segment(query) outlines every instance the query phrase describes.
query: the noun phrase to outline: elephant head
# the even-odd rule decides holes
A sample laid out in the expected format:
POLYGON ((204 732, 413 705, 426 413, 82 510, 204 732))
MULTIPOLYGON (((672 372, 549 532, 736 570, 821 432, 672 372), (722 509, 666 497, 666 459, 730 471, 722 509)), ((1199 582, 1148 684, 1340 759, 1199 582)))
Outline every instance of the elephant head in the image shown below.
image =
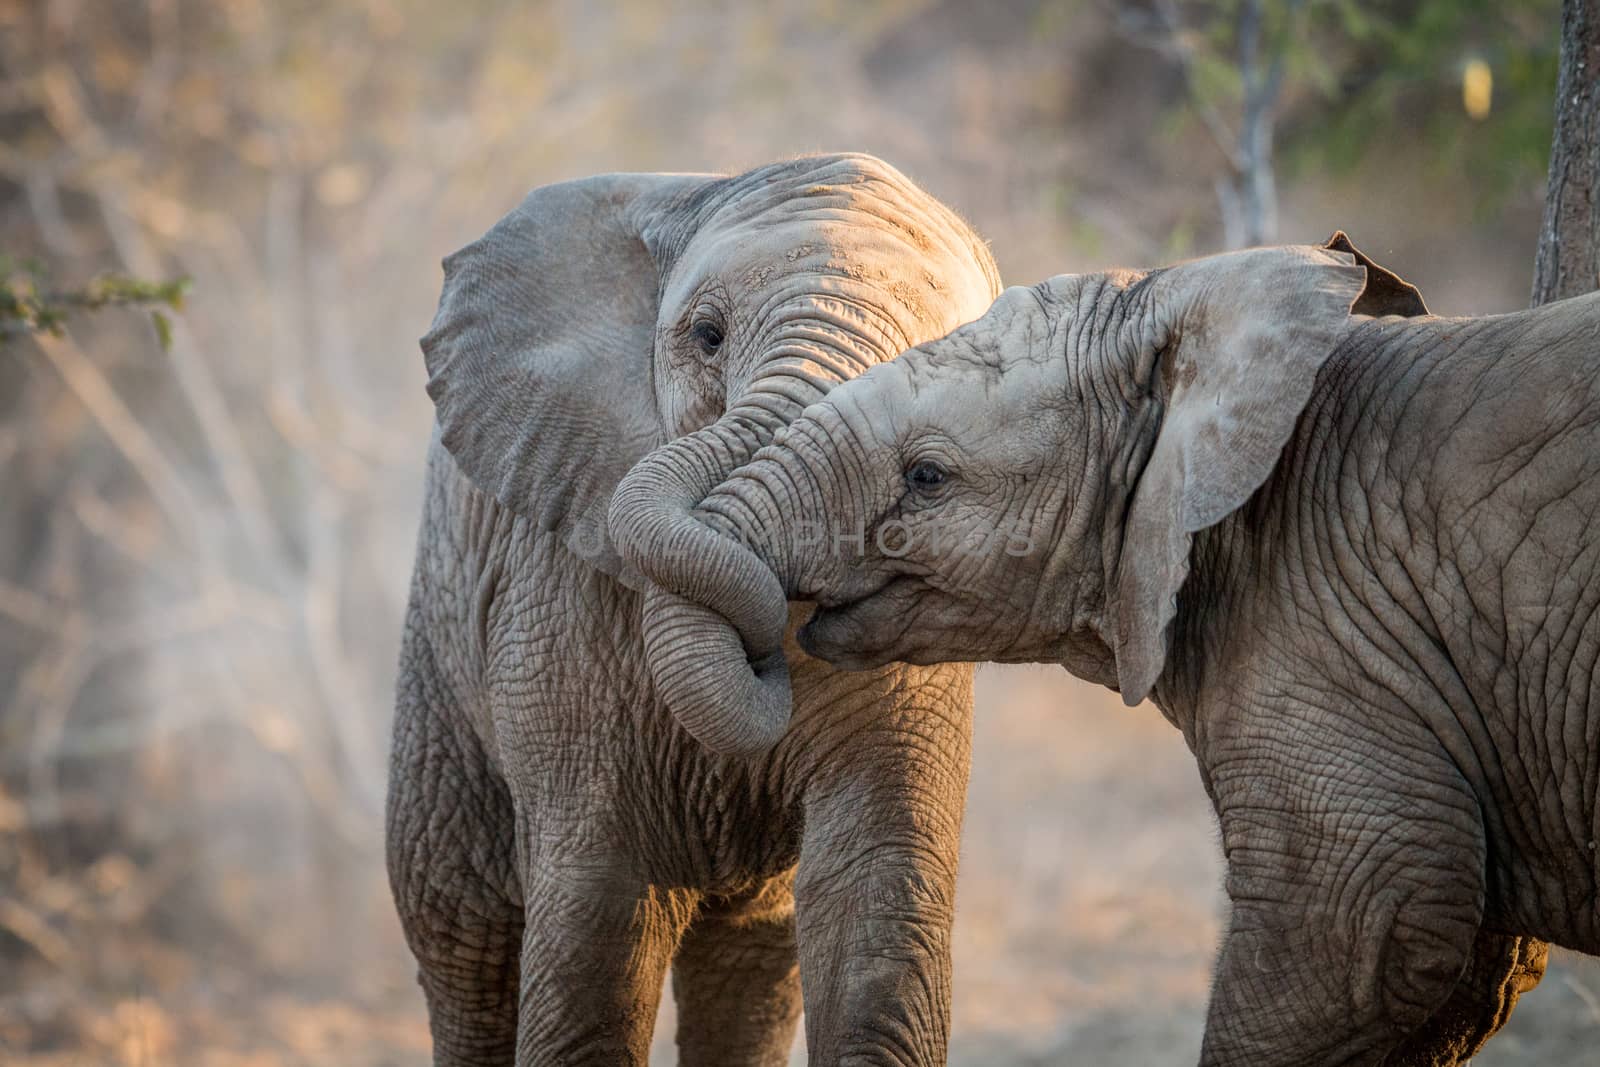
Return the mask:
POLYGON ((985 245, 958 217, 891 167, 867 155, 833 155, 792 160, 737 175, 612 174, 541 187, 479 239, 446 259, 443 295, 431 329, 422 341, 442 443, 476 485, 599 569, 645 592, 645 644, 660 694, 693 735, 716 751, 754 750, 773 744, 787 723, 789 696, 780 652, 785 609, 765 567, 690 519, 688 510, 830 386, 979 315, 998 291, 997 273, 985 245), (763 664, 765 685, 756 686, 747 659, 763 664), (739 672, 731 684, 727 659, 737 651, 739 672))
POLYGON ((703 526, 747 543, 772 572, 751 586, 752 597, 813 599, 819 608, 799 634, 807 651, 847 667, 971 660, 1058 662, 1080 675, 1117 688, 1130 705, 1146 696, 1162 672, 1177 595, 1186 578, 1191 536, 1242 506, 1267 477, 1315 388, 1318 371, 1357 316, 1426 313, 1417 291, 1359 254, 1340 233, 1326 246, 1266 248, 1202 259, 1160 270, 1056 277, 1033 287, 1007 289, 983 317, 831 391, 700 503, 695 513, 703 526))

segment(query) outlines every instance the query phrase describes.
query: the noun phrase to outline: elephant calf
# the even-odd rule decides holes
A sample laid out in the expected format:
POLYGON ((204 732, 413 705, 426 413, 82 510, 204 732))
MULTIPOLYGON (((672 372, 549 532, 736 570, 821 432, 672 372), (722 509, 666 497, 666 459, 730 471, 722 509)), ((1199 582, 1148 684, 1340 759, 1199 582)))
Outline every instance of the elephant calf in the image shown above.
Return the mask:
POLYGON ((983 318, 834 389, 699 504, 698 518, 766 571, 751 595, 815 599, 819 609, 799 635, 809 652, 848 668, 972 659, 1057 662, 1137 703, 1148 695, 1186 736, 1220 820, 1233 915, 1221 952, 1202 1054, 1203 1064, 1295 1065, 1451 1062, 1474 1051, 1543 969, 1543 940, 1600 953, 1597 799, 1600 765, 1600 294, 1504 317, 1429 317, 1417 292, 1337 238, 1327 247, 1269 247, 1153 271, 1064 276, 1005 292, 983 318), (823 519, 826 536, 784 536, 799 517, 823 519))
MULTIPOLYGON (((737 176, 614 174, 539 188, 483 237, 449 258, 439 313, 423 342, 437 418, 400 669, 387 822, 389 880, 428 1003, 436 1064, 644 1064, 665 971, 672 965, 683 1064, 785 1064, 803 1000, 812 1062, 943 1063, 949 1019, 949 935, 969 751, 971 667, 893 665, 846 675, 789 647, 784 603, 747 620, 773 639, 759 692, 728 670, 721 617, 646 580, 694 545, 689 507, 830 386, 981 314, 999 290, 988 249, 962 221, 884 162, 845 154, 781 162, 737 176)), ((739 598, 712 581, 688 591, 737 616, 739 598)))

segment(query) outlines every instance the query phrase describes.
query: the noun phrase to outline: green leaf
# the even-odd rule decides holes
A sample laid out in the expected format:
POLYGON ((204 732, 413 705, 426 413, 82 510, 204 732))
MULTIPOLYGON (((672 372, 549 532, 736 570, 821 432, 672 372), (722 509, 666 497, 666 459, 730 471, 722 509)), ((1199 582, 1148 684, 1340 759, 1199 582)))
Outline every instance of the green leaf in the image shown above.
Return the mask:
POLYGON ((163 352, 170 351, 172 343, 172 326, 170 320, 166 314, 159 310, 153 310, 150 315, 157 335, 158 342, 163 352))
MULTIPOLYGON (((0 330, 6 335, 46 332, 59 336, 69 315, 81 311, 95 311, 112 306, 143 307, 157 305, 176 311, 181 310, 191 282, 187 276, 165 281, 153 282, 117 274, 100 275, 76 289, 55 289, 48 286, 49 272, 46 264, 32 258, 18 261, 0 252, 0 330)), ((151 309, 158 339, 164 350, 171 344, 171 320, 160 310, 151 309)))

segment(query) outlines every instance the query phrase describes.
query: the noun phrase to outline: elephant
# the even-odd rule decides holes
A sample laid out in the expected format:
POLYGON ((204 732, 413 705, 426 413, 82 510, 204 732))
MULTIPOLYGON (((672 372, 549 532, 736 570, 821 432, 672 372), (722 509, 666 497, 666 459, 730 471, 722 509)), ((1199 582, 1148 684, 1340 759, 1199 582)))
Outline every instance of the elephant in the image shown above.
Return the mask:
MULTIPOLYGON (((989 248, 962 219, 891 166, 866 154, 794 158, 738 174, 606 174, 537 188, 481 238, 447 258, 439 310, 422 343, 435 410, 418 543, 400 656, 386 820, 387 864, 392 892, 425 997, 437 1064, 644 1064, 669 963, 683 1064, 786 1064, 803 1006, 811 1062, 941 1064, 948 1038, 954 882, 969 760, 972 666, 891 664, 862 674, 841 672, 789 645, 782 675, 795 714, 750 733, 747 714, 727 715, 700 663, 720 648, 699 606, 656 585, 638 539, 687 519, 688 508, 831 386, 982 313, 1001 289, 989 248)), ((778 608, 781 646, 790 613, 778 608)))
MULTIPOLYGON (((1600 522, 1600 294, 1500 317, 1433 317, 1416 290, 1337 234, 1325 246, 1260 247, 1158 269, 1069 275, 1006 290, 984 316, 831 390, 694 507, 694 519, 756 576, 750 597, 816 603, 797 640, 808 653, 848 669, 972 660, 1055 663, 1138 704, 1148 696, 1187 741, 1219 821, 1232 914, 1221 946, 1200 1058, 1204 1065, 1457 1063, 1474 1054, 1543 973, 1547 942, 1600 953, 1596 789, 1600 776, 1600 522)), ((730 665, 758 675, 767 634, 744 633, 753 662, 730 665)), ((689 597, 711 580, 668 585, 689 597)), ((755 611, 722 619, 734 634, 755 611)))

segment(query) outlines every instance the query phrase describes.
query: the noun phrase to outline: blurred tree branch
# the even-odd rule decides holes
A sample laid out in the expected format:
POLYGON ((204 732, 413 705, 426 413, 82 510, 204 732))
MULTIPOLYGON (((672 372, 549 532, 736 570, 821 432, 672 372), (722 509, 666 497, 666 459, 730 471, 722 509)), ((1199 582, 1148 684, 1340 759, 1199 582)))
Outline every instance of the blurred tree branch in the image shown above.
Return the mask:
POLYGON ((114 307, 153 307, 152 320, 162 347, 169 347, 171 340, 171 321, 161 309, 180 310, 191 283, 187 277, 158 283, 117 274, 103 275, 78 288, 51 288, 45 268, 34 259, 15 266, 0 255, 0 343, 15 335, 43 333, 59 336, 65 323, 72 313, 114 307))
POLYGON ((1182 85, 1180 112, 1195 120, 1221 158, 1213 181, 1226 247, 1239 247, 1277 240, 1278 174, 1283 167, 1337 173, 1355 168, 1393 131, 1406 128, 1405 105, 1428 99, 1426 130, 1455 179, 1465 178, 1483 190, 1485 202, 1543 170, 1547 137, 1546 83, 1554 77, 1553 54, 1543 43, 1556 0, 1404 0, 1380 7, 1351 0, 1143 0, 1101 6, 1128 42, 1169 60, 1182 85), (1481 80, 1477 98, 1464 110, 1462 81, 1470 69, 1481 80), (1499 83, 1505 103, 1492 109, 1484 90, 1499 83))
POLYGON ((1278 0, 1275 20, 1285 25, 1268 34, 1266 0, 1241 0, 1234 11, 1223 10, 1212 18, 1232 21, 1226 35, 1232 39, 1233 53, 1229 79, 1238 82, 1226 92, 1219 92, 1217 75, 1225 67, 1220 50, 1208 45, 1208 35, 1188 27, 1176 0, 1152 0, 1148 13, 1133 7, 1117 7, 1118 21, 1131 41, 1171 58, 1182 77, 1188 104, 1225 162, 1226 170, 1214 180, 1227 248, 1265 244, 1277 238, 1277 194, 1274 164, 1274 128, 1284 84, 1287 48, 1300 28, 1304 0, 1278 0), (1238 113, 1237 129, 1222 115, 1219 98, 1228 98, 1238 113))

